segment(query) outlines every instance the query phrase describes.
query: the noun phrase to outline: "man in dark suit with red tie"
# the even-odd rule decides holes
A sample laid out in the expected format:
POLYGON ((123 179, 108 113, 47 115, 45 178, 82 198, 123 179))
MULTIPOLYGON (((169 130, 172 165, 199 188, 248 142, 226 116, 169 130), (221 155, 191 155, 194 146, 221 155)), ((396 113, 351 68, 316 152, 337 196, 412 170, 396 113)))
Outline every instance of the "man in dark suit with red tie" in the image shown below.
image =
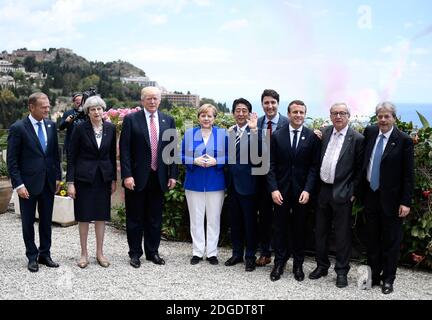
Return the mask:
POLYGON ((395 126, 396 118, 396 108, 391 102, 382 102, 376 107, 377 125, 367 127, 364 132, 365 140, 365 147, 364 172, 365 177, 364 200, 368 234, 367 259, 372 271, 372 285, 380 285, 382 280, 382 293, 387 294, 393 292, 393 285, 396 275, 397 266, 402 238, 402 228, 403 220, 410 212, 414 183, 414 153, 413 142, 410 137, 395 126))
POLYGON ((306 105, 301 100, 295 100, 289 104, 288 109, 289 125, 284 126, 272 135, 270 147, 270 170, 267 177, 269 187, 275 207, 274 222, 275 232, 274 236, 275 254, 274 267, 269 277, 273 281, 279 280, 284 271, 286 263, 291 255, 293 255, 293 270, 294 278, 298 281, 304 281, 303 263, 304 261, 305 229, 307 209, 311 196, 315 190, 319 172, 320 152, 320 141, 314 133, 303 125, 306 114, 306 105))
MULTIPOLYGON (((171 145, 175 135, 175 122, 173 118, 163 113, 158 111, 161 100, 161 91, 156 87, 145 87, 141 93, 141 100, 144 110, 126 116, 123 121, 120 142, 121 175, 125 190, 126 220, 127 234, 129 249, 130 264, 137 269, 141 266, 140 258, 143 254, 142 241, 144 235, 144 252, 147 259, 160 266, 166 263, 159 255, 160 236, 162 223, 163 197, 165 192, 174 188, 176 184, 177 172, 177 165, 169 159, 162 159, 163 150, 166 146, 171 145), (162 139, 166 130, 173 130, 168 133, 171 139, 162 139)), ((173 159, 175 155, 169 154, 173 159)))
MULTIPOLYGON (((271 251, 273 232, 273 201, 268 188, 266 175, 258 176, 258 192, 257 192, 259 204, 258 225, 258 243, 260 250, 260 257, 256 260, 256 265, 261 267, 271 263, 271 251)), ((265 115, 259 118, 257 124, 258 128, 265 137, 267 141, 270 141, 272 134, 287 124, 289 119, 278 112, 280 96, 274 89, 265 89, 261 96, 262 107, 265 115)))
POLYGON ((58 190, 61 178, 61 174, 57 134, 55 123, 47 119, 49 114, 50 104, 48 97, 42 92, 31 94, 28 101, 30 114, 26 119, 16 121, 10 128, 8 138, 7 162, 13 188, 16 189, 19 199, 21 214, 23 235, 28 261, 28 268, 30 272, 36 272, 40 269, 38 263, 54 268, 60 266, 51 259, 51 228, 54 194, 58 190), (38 205, 39 219, 39 231, 40 245, 38 249, 34 240, 34 227, 36 207, 38 205))

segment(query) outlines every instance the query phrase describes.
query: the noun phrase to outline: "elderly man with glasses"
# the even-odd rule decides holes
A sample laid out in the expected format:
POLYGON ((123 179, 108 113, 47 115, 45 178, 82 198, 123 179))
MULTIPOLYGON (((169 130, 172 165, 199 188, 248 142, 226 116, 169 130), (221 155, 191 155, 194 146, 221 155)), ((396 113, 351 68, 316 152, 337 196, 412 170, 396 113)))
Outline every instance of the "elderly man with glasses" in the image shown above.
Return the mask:
POLYGON ((342 288, 348 285, 347 276, 349 269, 349 261, 351 253, 351 227, 352 205, 358 192, 361 179, 363 155, 363 136, 349 127, 350 110, 345 103, 336 103, 330 109, 330 117, 333 125, 326 127, 322 133, 322 143, 320 167, 320 188, 316 213, 315 228, 315 240, 317 268, 309 275, 309 279, 317 279, 328 274, 329 264, 327 241, 333 222, 335 235, 336 253, 335 271, 337 275, 336 286, 342 288))

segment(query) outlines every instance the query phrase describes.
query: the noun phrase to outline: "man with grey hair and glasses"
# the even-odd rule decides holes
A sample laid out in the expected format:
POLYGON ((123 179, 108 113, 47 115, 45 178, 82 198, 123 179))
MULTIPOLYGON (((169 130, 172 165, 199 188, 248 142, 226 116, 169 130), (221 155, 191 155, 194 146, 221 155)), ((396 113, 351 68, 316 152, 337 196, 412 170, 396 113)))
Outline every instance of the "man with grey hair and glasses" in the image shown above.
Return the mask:
POLYGON ((315 280, 327 275, 330 264, 327 242, 333 222, 335 235, 336 255, 335 272, 337 273, 336 286, 342 288, 348 286, 347 275, 350 268, 349 263, 351 252, 351 244, 352 240, 351 227, 352 205, 358 194, 361 178, 363 159, 363 144, 364 136, 349 127, 350 110, 346 103, 334 103, 330 109, 330 118, 333 125, 324 128, 322 132, 322 143, 320 167, 320 187, 315 223, 315 242, 317 267, 308 277, 315 280))

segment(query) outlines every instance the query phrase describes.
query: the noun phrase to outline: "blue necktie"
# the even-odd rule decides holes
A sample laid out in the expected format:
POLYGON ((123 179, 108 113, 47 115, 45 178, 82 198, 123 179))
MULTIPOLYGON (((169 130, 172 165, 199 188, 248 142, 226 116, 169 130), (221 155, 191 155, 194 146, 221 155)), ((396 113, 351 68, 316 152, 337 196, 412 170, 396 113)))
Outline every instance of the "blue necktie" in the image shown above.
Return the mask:
POLYGON ((295 155, 296 152, 297 144, 297 136, 298 130, 293 130, 294 134, 292 146, 292 151, 295 155))
POLYGON ((376 148, 374 156, 372 165, 371 174, 370 186, 373 191, 375 191, 379 188, 380 172, 380 165, 383 152, 383 145, 384 135, 381 134, 378 142, 376 148))
POLYGON ((37 122, 38 128, 38 138, 41 145, 43 151, 46 152, 46 142, 42 127, 42 123, 41 122, 37 122))

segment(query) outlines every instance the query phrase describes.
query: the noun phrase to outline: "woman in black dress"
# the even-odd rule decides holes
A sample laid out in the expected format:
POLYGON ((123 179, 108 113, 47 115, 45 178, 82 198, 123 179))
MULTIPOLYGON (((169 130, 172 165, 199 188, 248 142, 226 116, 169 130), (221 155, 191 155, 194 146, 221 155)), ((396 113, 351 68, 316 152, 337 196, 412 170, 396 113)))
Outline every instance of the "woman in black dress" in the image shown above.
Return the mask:
POLYGON ((111 194, 116 190, 116 128, 112 123, 104 122, 102 118, 106 105, 103 99, 98 96, 92 96, 87 99, 83 108, 89 119, 76 127, 73 132, 68 152, 67 173, 68 195, 74 199, 74 209, 75 219, 79 224, 79 229, 81 248, 81 256, 78 262, 78 267, 85 268, 88 264, 87 241, 90 221, 95 221, 96 245, 96 260, 103 267, 107 267, 111 264, 103 255, 103 243, 105 228, 105 222, 110 220, 111 194))

